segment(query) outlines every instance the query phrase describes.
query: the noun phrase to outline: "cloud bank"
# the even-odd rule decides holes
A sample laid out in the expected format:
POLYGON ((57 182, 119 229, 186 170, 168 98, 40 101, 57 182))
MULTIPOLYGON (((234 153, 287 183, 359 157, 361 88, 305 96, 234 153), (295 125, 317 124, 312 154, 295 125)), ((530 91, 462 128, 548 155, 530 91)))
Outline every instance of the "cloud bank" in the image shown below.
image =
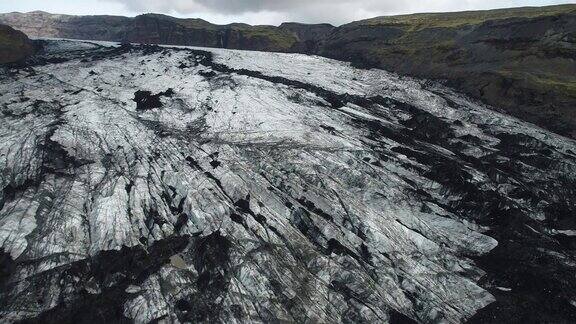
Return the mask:
MULTIPOLYGON (((125 13, 136 14, 151 12, 169 14, 184 17, 198 17, 217 23, 244 22, 254 24, 273 24, 277 25, 285 21, 295 21, 309 23, 327 22, 337 25, 353 21, 377 16, 421 12, 436 12, 486 9, 523 6, 538 6, 574 2, 563 0, 96 0, 103 4, 123 7, 125 13)), ((82 3, 87 5, 91 0, 82 3)))

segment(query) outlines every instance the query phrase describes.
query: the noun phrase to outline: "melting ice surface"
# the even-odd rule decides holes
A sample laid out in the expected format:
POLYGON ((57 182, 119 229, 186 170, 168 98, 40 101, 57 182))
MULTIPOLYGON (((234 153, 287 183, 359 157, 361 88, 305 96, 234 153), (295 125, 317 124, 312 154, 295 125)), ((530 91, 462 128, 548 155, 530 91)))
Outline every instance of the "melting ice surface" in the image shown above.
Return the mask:
POLYGON ((361 70, 344 63, 314 56, 193 48, 172 48, 46 40, 43 52, 25 66, 6 68, 0 73, 0 262, 0 321, 29 320, 40 322, 92 321, 245 322, 462 322, 486 312, 500 316, 495 304, 511 314, 524 311, 515 304, 515 296, 532 296, 536 311, 551 303, 575 303, 575 279, 562 273, 574 273, 574 230, 576 150, 575 142, 486 108, 438 84, 398 76, 379 70, 361 70), (552 295, 527 289, 540 276, 552 295), (544 278, 548 267, 559 274, 544 278))

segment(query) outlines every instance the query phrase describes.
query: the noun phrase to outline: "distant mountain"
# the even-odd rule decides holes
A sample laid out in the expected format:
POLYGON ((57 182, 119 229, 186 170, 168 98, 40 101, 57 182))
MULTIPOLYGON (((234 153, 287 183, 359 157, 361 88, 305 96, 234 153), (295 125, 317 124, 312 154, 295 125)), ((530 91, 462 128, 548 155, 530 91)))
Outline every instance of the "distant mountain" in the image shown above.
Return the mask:
MULTIPOLYGON (((311 25, 288 23, 279 27, 271 26, 254 26, 243 24, 215 25, 201 19, 180 19, 164 15, 154 14, 146 14, 132 18, 116 16, 81 16, 57 15, 38 11, 29 13, 16 13, 0 14, 0 21, 21 30, 31 37, 48 37, 126 42, 200 46, 266 51, 295 52, 310 52, 306 44, 315 44, 335 27, 327 24, 311 25)), ((314 50, 314 45, 309 47, 314 50)))
POLYGON ((252 26, 244 24, 215 25, 200 19, 180 19, 164 15, 148 14, 132 18, 112 16, 78 16, 56 15, 41 12, 0 14, 0 21, 24 32, 31 37, 50 37, 127 42, 201 46, 265 51, 294 52, 319 55, 353 62, 356 66, 383 68, 397 73, 432 79, 444 79, 453 87, 521 119, 529 121, 563 135, 576 138, 576 63, 576 5, 559 5, 469 12, 422 14, 374 18, 336 27, 326 24, 311 25, 294 23, 285 23, 279 26, 252 26))
POLYGON ((0 64, 14 62, 25 58, 33 52, 33 45, 31 40, 23 33, 12 28, 12 27, 4 25, 0 25, 0 64))

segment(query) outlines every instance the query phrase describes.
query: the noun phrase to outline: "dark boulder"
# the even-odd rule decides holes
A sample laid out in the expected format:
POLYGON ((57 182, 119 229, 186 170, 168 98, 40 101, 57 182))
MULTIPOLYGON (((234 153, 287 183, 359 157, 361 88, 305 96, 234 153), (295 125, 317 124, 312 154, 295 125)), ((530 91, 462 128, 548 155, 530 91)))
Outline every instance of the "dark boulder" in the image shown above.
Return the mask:
POLYGON ((6 25, 0 25, 0 64, 10 63, 22 60, 33 53, 34 46, 32 42, 25 34, 6 25))

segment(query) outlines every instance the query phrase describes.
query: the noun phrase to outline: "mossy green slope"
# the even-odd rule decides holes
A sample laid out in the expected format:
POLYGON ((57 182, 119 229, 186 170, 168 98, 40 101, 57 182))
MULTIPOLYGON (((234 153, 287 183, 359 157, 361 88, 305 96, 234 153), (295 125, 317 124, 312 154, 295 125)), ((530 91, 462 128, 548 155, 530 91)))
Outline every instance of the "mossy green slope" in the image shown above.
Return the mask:
POLYGON ((515 18, 533 18, 565 14, 576 11, 576 5, 556 5, 558 6, 536 7, 525 7, 477 11, 452 12, 442 13, 427 13, 392 16, 384 16, 358 21, 350 25, 390 25, 406 27, 412 31, 415 31, 427 28, 454 28, 469 25, 475 25, 483 23, 490 20, 497 20, 515 18))
POLYGON ((422 14, 375 18, 356 22, 342 26, 329 36, 319 54, 335 58, 348 60, 367 67, 378 67, 399 73, 427 78, 447 80, 448 84, 509 113, 564 135, 576 138, 576 5, 561 5, 559 6, 519 8, 470 12, 422 14))

